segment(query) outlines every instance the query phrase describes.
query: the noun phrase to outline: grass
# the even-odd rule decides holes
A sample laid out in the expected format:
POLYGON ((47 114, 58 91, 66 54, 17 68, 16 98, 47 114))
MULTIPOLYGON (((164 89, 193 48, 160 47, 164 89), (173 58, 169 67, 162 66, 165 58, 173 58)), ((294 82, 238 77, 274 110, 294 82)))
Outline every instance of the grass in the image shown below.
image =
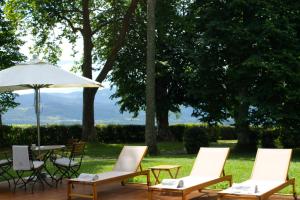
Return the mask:
MULTIPOLYGON (((80 172, 91 173, 99 173, 111 170, 124 144, 109 144, 89 143, 87 145, 84 160, 80 172)), ((182 143, 176 142, 166 142, 158 144, 160 151, 160 156, 146 156, 142 163, 143 168, 146 169, 152 166, 164 164, 177 164, 182 166, 177 177, 181 177, 189 175, 193 165, 196 155, 187 155, 184 150, 182 143)), ((234 182, 240 182, 246 180, 250 177, 255 157, 255 153, 245 153, 241 154, 237 152, 231 151, 231 152, 225 166, 225 174, 232 174, 234 182)), ((299 172, 300 166, 300 151, 295 149, 289 172, 289 177, 296 177, 296 183, 297 191, 300 191, 300 176, 299 172)), ((219 141, 216 143, 212 143, 211 146, 224 147, 234 147, 236 141, 219 141)), ((222 189, 226 187, 227 183, 222 183, 211 188, 222 189)), ((289 194, 292 192, 290 187, 281 191, 280 193, 289 194)), ((141 182, 145 182, 145 179, 136 177, 134 181, 141 182)), ((161 173, 161 178, 169 178, 169 176, 165 173, 161 173)), ((50 171, 54 171, 54 167, 50 167, 50 171)), ((151 177, 152 182, 154 182, 154 177, 151 177)), ((131 145, 142 145, 140 144, 128 144, 131 145)))

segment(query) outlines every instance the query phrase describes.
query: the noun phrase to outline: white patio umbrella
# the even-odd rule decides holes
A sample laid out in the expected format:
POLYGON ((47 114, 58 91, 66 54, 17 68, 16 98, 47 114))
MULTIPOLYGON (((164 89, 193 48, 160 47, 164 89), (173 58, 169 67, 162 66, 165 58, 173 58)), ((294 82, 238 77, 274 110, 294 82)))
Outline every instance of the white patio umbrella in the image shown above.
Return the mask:
POLYGON ((30 89, 34 89, 35 93, 35 102, 34 100, 37 125, 38 143, 38 147, 40 147, 40 88, 63 88, 86 87, 101 87, 101 84, 88 78, 82 77, 64 70, 54 65, 43 62, 36 60, 29 63, 23 64, 19 64, 15 66, 0 71, 0 92, 6 92, 10 91, 30 89))

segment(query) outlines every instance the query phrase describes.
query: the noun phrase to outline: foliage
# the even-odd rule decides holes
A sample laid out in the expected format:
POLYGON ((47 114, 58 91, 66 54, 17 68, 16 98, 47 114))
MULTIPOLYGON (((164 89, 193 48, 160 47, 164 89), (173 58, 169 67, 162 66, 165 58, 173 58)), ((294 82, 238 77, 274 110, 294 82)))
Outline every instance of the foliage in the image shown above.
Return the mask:
POLYGON ((261 147, 264 148, 276 148, 276 143, 279 138, 280 134, 280 130, 276 129, 267 130, 269 129, 265 130, 264 129, 261 133, 261 147))
MULTIPOLYGON (((176 0, 159 0, 156 6, 156 52, 155 56, 156 80, 155 93, 156 114, 159 132, 161 128, 168 128, 168 115, 169 111, 174 112, 180 112, 179 106, 183 104, 184 92, 184 69, 185 65, 183 57, 183 47, 181 43, 184 31, 183 14, 179 12, 184 8, 182 1, 176 0)), ((137 117, 139 110, 145 110, 146 66, 146 22, 146 7, 142 4, 139 8, 134 22, 131 26, 128 36, 128 40, 124 47, 120 52, 110 80, 116 85, 116 92, 111 98, 118 98, 118 102, 121 112, 128 111, 137 117)))
POLYGON ((18 95, 16 94, 14 94, 10 92, 2 92, 4 93, 0 93, 0 115, 5 113, 11 108, 13 108, 19 105, 20 104, 14 101, 16 96, 18 95))
MULTIPOLYGON (((112 1, 108 0, 98 0, 94 1, 84 0, 68 1, 70 0, 56 1, 32 0, 8 0, 5 8, 7 16, 14 21, 23 32, 34 36, 35 42, 34 52, 42 53, 46 59, 53 63, 57 62, 61 54, 60 46, 65 38, 74 47, 77 41, 83 40, 83 53, 80 65, 83 76, 92 79, 93 77, 93 71, 100 71, 96 79, 99 83, 103 81, 111 70, 115 60, 116 55, 123 45, 130 21, 135 11, 138 0, 127 1, 127 0, 112 1)), ((83 97, 83 137, 87 139, 93 139, 96 135, 94 127, 94 98, 98 88, 84 88, 83 97)), ((74 55, 78 52, 73 51, 74 55)))
POLYGON ((300 101, 300 59, 299 24, 295 18, 299 19, 299 2, 274 0, 270 1, 264 1, 256 0, 252 1, 236 0, 231 1, 207 0, 196 0, 190 10, 190 20, 194 25, 189 30, 189 38, 187 42, 189 58, 192 62, 189 74, 189 102, 194 108, 194 115, 207 122, 215 124, 229 117, 234 118, 238 129, 240 146, 246 146, 252 142, 249 127, 251 123, 258 125, 270 126, 274 125, 288 127, 299 126, 300 114, 298 107, 300 101))
POLYGON ((280 135, 280 141, 284 148, 299 148, 300 146, 300 137, 299 132, 298 130, 288 129, 283 129, 280 135))
POLYGON ((199 152, 200 147, 205 147, 209 146, 209 139, 208 135, 204 129, 200 127, 192 127, 185 130, 183 140, 185 148, 188 154, 195 154, 199 152))
MULTIPOLYGON (((145 126, 141 125, 97 125, 96 128, 97 137, 95 141, 103 143, 123 143, 144 142, 145 140, 144 134, 145 130, 145 126)), ((41 136, 42 144, 65 144, 68 138, 81 138, 82 127, 79 125, 63 126, 65 125, 51 125, 47 126, 41 126, 41 136)), ((19 126, 3 126, 1 130, 3 134, 0 136, 1 146, 8 146, 14 144, 27 144, 36 143, 37 139, 36 126, 29 126, 21 125, 19 126)), ((188 129, 193 128, 200 129, 210 133, 212 132, 204 125, 192 124, 188 125, 180 124, 170 126, 171 132, 177 139, 175 140, 182 142, 184 133, 188 129)), ((225 131, 224 134, 219 137, 224 139, 228 138, 232 140, 232 138, 227 136, 228 133, 225 131)), ((226 130, 226 127, 219 127, 219 132, 222 133, 224 128, 226 130)))
MULTIPOLYGON (((18 38, 19 34, 16 34, 16 30, 12 23, 6 19, 3 11, 4 1, 0 0, 0 70, 7 68, 24 59, 24 58, 19 52, 19 47, 24 43, 19 39, 18 38)), ((0 115, 1 115, 8 111, 9 108, 13 108, 17 106, 18 104, 14 101, 16 96, 17 95, 9 92, 3 92, 5 93, 0 93, 0 115)))

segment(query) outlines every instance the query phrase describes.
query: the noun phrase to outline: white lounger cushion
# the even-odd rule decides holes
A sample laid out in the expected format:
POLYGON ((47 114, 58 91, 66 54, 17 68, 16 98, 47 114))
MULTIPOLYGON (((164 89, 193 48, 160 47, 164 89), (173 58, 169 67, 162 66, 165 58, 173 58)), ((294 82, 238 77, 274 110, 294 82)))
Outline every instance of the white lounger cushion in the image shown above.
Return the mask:
POLYGON ((126 172, 114 171, 111 171, 102 173, 98 174, 94 174, 98 176, 98 179, 96 180, 90 180, 82 178, 76 178, 70 180, 81 181, 88 181, 86 182, 100 181, 107 180, 113 178, 122 176, 127 175, 132 173, 130 172, 126 172))
POLYGON ((73 161, 72 159, 70 164, 70 159, 68 158, 63 157, 65 158, 59 158, 54 161, 54 163, 62 166, 68 167, 69 165, 72 166, 78 165, 78 162, 73 161))
POLYGON ((132 172, 136 172, 147 150, 147 146, 124 146, 113 169, 113 171, 132 172))
POLYGON ((237 184, 231 187, 220 192, 218 193, 222 194, 222 193, 227 194, 231 194, 250 195, 255 195, 259 196, 279 186, 285 182, 279 181, 270 181, 252 180, 247 180, 247 181, 237 184), (257 192, 255 193, 252 189, 250 190, 246 188, 250 188, 255 188, 253 187, 257 187, 257 192))
POLYGON ((94 182, 112 179, 116 178, 117 179, 120 177, 128 175, 135 173, 138 169, 141 162, 147 151, 148 146, 124 146, 113 169, 112 171, 96 174, 98 178, 97 180, 80 179, 80 178, 71 179, 69 180, 77 181, 90 182, 94 182))
POLYGON ((229 148, 209 148, 201 147, 198 154, 192 169, 190 176, 201 177, 220 177, 225 164, 226 159, 229 152, 229 148))
POLYGON ((289 167, 290 159, 291 161, 292 150, 290 149, 258 149, 256 157, 254 166, 252 172, 251 179, 254 180, 275 181, 280 181, 285 182, 287 177, 289 167))
POLYGON ((194 186, 199 185, 203 183, 205 183, 212 180, 219 178, 220 177, 199 177, 191 176, 188 176, 178 179, 183 181, 183 187, 180 188, 176 188, 172 186, 165 185, 159 184, 152 186, 151 187, 151 188, 166 189, 170 189, 183 190, 194 186))
POLYGON ((0 165, 5 165, 10 163, 11 162, 6 159, 2 159, 4 160, 0 160, 0 165))

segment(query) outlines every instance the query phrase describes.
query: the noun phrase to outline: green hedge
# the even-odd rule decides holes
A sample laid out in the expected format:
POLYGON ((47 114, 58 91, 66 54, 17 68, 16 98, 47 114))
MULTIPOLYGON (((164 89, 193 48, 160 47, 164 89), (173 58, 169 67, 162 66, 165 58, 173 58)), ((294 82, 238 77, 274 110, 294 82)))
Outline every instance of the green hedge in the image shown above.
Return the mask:
MULTIPOLYGON (((145 127, 142 125, 97 125, 96 128, 98 142, 107 143, 140 143, 144 142, 144 135, 145 127)), ((207 134, 210 142, 213 142, 219 139, 224 140, 237 140, 237 134, 234 127, 225 126, 213 127, 208 127, 202 124, 181 124, 179 125, 174 125, 170 126, 170 131, 173 135, 176 141, 183 141, 183 137, 185 130, 194 127, 198 127, 204 130, 207 134)), ((20 126, 2 126, 0 129, 0 146, 9 146, 13 144, 28 144, 37 143, 36 126, 20 126)), ((64 144, 70 138, 81 138, 82 127, 79 125, 72 125, 68 126, 60 125, 41 126, 41 144, 64 144)), ((287 132, 285 134, 275 129, 264 129, 254 128, 250 130, 256 133, 262 147, 275 147, 277 143, 281 142, 284 147, 300 147, 300 134, 287 132)))
POLYGON ((209 138, 207 133, 207 129, 202 128, 204 127, 195 126, 193 127, 187 127, 189 128, 185 129, 183 139, 185 149, 188 154, 194 154, 198 153, 200 147, 208 147, 209 145, 209 138))

